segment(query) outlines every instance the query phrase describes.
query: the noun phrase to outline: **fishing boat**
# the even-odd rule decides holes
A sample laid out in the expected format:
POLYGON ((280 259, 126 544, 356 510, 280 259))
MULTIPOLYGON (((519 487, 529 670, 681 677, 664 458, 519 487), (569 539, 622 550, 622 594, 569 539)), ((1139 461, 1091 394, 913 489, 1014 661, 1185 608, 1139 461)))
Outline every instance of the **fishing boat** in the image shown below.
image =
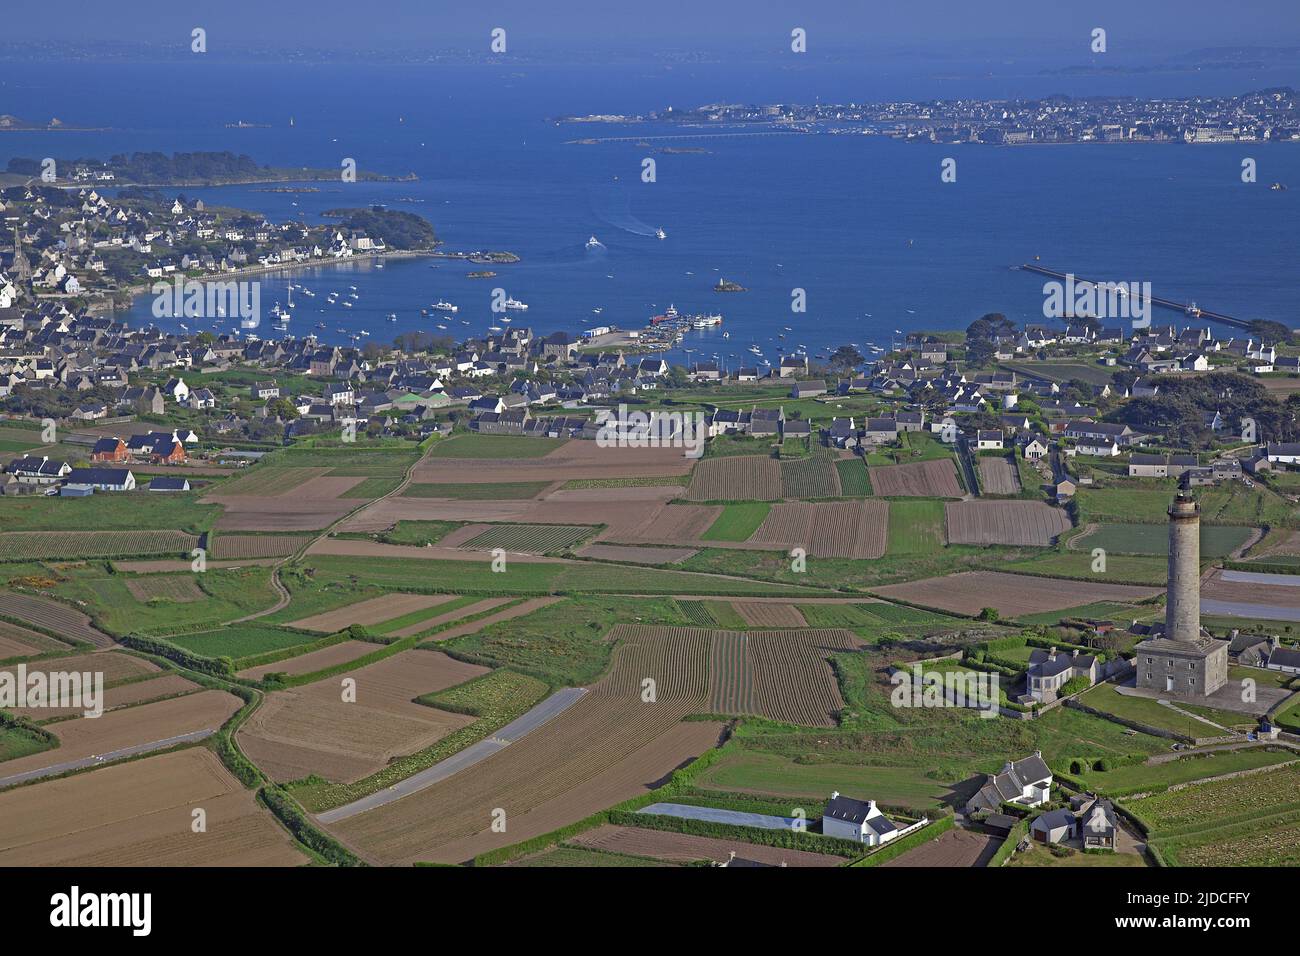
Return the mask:
POLYGON ((525 311, 530 307, 525 303, 512 297, 506 299, 502 306, 508 310, 525 311))
POLYGON ((444 300, 441 300, 433 304, 432 308, 438 311, 442 311, 452 313, 458 312, 458 306, 444 300))

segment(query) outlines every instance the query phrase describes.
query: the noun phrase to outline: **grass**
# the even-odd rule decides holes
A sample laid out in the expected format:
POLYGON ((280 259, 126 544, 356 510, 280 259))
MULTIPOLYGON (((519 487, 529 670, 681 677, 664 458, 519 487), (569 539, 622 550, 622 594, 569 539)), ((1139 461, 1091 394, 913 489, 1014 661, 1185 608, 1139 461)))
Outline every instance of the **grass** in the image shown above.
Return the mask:
MULTIPOLYGON (((314 570, 316 592, 326 585, 374 588, 378 589, 522 595, 584 593, 665 594, 709 595, 714 594, 761 595, 788 593, 794 595, 815 595, 820 592, 808 587, 795 587, 783 592, 762 581, 722 580, 688 572, 590 562, 554 563, 509 562, 504 573, 492 573, 489 561, 369 559, 360 564, 354 557, 311 555, 304 558, 299 567, 314 570)), ((299 616, 316 612, 304 611, 299 616)))
POLYGON ((681 486, 689 485, 691 476, 687 475, 666 476, 576 479, 571 479, 565 482, 560 490, 572 490, 606 488, 638 487, 681 486))
POLYGON ((294 647, 320 640, 320 634, 307 634, 249 623, 233 625, 215 630, 178 635, 167 638, 168 642, 200 655, 213 658, 226 657, 236 660, 294 647))
POLYGON ((386 635, 405 628, 479 602, 481 598, 477 596, 461 596, 434 606, 409 613, 400 617, 385 621, 371 628, 375 633, 386 635))
MULTIPOLYGON (((1095 548, 1100 548, 1109 553, 1167 556, 1168 552, 1168 532, 1165 525, 1104 523, 1091 533, 1071 540, 1077 549, 1091 552, 1095 548)), ((1217 558, 1226 556, 1244 544, 1254 532, 1254 528, 1237 526, 1215 526, 1201 525, 1200 546, 1202 558, 1217 558)))
MULTIPOLYGON (((1167 521, 1167 509, 1177 490, 1177 480, 1127 480, 1120 479, 1106 487, 1079 489, 1075 497, 1082 522, 1143 523, 1164 525, 1167 521)), ((1227 481, 1217 486, 1204 488, 1196 495, 1201 507, 1203 528, 1207 525, 1296 526, 1296 508, 1276 493, 1258 484, 1248 489, 1242 482, 1227 481)))
POLYGON ((870 496, 872 492, 868 471, 862 459, 856 458, 840 459, 835 462, 835 466, 838 473, 842 489, 841 494, 845 497, 863 497, 870 496))
POLYGON ((3 762, 38 753, 52 748, 52 744, 37 736, 18 728, 6 726, 0 726, 0 772, 3 771, 3 762))
POLYGON ((393 528, 380 534, 380 540, 386 543, 423 547, 427 544, 434 544, 461 525, 456 522, 433 521, 399 520, 393 528))
POLYGON ((552 482, 544 481, 524 481, 518 482, 484 483, 412 483, 402 492, 402 497, 435 498, 443 498, 461 500, 514 500, 534 498, 549 486, 552 482))
POLYGON ((391 476, 367 477, 356 485, 349 489, 341 496, 350 499, 373 499, 383 497, 396 489, 402 480, 399 476, 391 476))
POLYGON ((1112 620, 1122 623, 1156 613, 1160 608, 1109 602, 1099 602, 1060 610, 1027 615, 1014 619, 1020 624, 1052 626, 1067 618, 1089 620, 1112 620))
POLYGON ((574 598, 542 608, 529 615, 486 627, 477 632, 441 644, 440 648, 458 657, 493 667, 506 667, 538 678, 554 689, 564 686, 584 686, 596 682, 607 667, 614 646, 604 638, 613 626, 620 623, 683 625, 692 624, 673 600, 666 598, 574 598))
POLYGON ((677 864, 667 861, 577 847, 560 846, 511 864, 518 867, 537 868, 562 867, 560 868, 584 868, 673 867, 677 864))
POLYGON ((0 497, 0 527, 7 531, 98 530, 180 529, 194 534, 209 530, 221 513, 220 506, 199 504, 198 492, 159 494, 136 490, 132 492, 99 492, 85 498, 73 498, 38 496, 0 497))
POLYGON ((891 556, 923 555, 932 554, 942 549, 945 543, 945 510, 943 501, 924 499, 905 501, 890 501, 887 554, 891 556))
POLYGON ((739 542, 748 540, 767 517, 770 511, 770 504, 766 502, 748 502, 724 505, 722 512, 715 521, 701 536, 701 540, 735 541, 739 542))
POLYGON ((1154 699, 1121 695, 1113 684, 1101 684, 1080 696, 1080 702, 1101 712, 1110 714, 1156 728, 1169 731, 1192 738, 1216 736, 1216 731, 1204 723, 1189 718, 1159 703, 1154 699))
POLYGON ((1105 572, 1093 570, 1093 557, 1091 551, 1046 552, 1035 558, 1007 563, 998 567, 999 570, 1119 584, 1147 585, 1163 587, 1167 580, 1167 558, 1162 556, 1105 555, 1105 572))
POLYGON ((1068 847, 1057 850, 1063 854, 1059 856, 1043 844, 1033 843, 1028 850, 1014 854, 1006 865, 1012 867, 1065 867, 1142 868, 1148 865, 1143 854, 1128 852, 1105 852, 1087 853, 1068 847))
POLYGON ((1121 767, 1108 771, 1091 771, 1078 775, 1087 788, 1104 795, 1122 796, 1129 793, 1161 790, 1169 786, 1271 765, 1298 758, 1296 753, 1280 750, 1270 751, 1261 747, 1234 751, 1219 751, 1197 756, 1191 756, 1152 766, 1140 764, 1121 767))
POLYGON ((714 626, 729 629, 747 629, 749 625, 730 602, 720 601, 707 601, 702 602, 707 614, 711 617, 714 626))
POLYGON ((569 439, 536 438, 519 436, 464 434, 437 442, 428 455, 432 458, 518 459, 543 457, 563 445, 569 439))
POLYGON ((1024 362, 1004 363, 1003 368, 1061 383, 1076 379, 1095 385, 1102 385, 1111 382, 1111 371, 1103 366, 1089 363, 1040 361, 1042 362, 1024 362))

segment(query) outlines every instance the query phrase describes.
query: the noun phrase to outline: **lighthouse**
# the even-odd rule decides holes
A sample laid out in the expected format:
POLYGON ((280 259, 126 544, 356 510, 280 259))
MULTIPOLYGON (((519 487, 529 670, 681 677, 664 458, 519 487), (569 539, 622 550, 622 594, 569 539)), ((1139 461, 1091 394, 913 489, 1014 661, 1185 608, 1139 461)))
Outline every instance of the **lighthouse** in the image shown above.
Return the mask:
POLYGON ((1200 511, 1196 500, 1188 494, 1180 493, 1168 509, 1168 588, 1164 637, 1170 640, 1194 642, 1200 640, 1200 547, 1200 511))

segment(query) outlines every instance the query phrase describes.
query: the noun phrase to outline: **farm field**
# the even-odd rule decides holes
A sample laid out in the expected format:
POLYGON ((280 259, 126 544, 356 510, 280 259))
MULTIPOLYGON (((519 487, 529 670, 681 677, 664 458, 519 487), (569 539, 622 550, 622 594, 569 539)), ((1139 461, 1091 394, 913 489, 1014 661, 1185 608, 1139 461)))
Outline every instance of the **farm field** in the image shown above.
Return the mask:
POLYGON ((860 459, 856 457, 834 461, 835 467, 838 473, 841 490, 840 495, 848 497, 865 497, 871 494, 871 486, 868 473, 864 462, 860 459))
MULTIPOLYGON (((179 674, 171 673, 162 673, 142 680, 137 680, 106 687, 100 705, 105 713, 119 708, 186 694, 199 690, 199 686, 179 674)), ((18 716, 25 717, 38 724, 73 716, 80 717, 85 713, 85 707, 66 707, 12 708, 11 712, 18 716)), ((63 665, 51 661, 29 666, 29 674, 32 669, 53 670, 63 670, 63 665)))
POLYGON ((351 782, 379 770, 394 758, 418 751, 471 722, 474 718, 417 704, 414 698, 459 684, 486 672, 486 668, 462 663, 432 651, 408 650, 348 673, 355 680, 356 700, 345 701, 336 680, 326 680, 289 690, 273 692, 237 732, 240 745, 250 758, 274 779, 283 782, 316 776, 335 782, 351 782))
POLYGON ((1018 468, 1004 457, 980 456, 977 460, 981 489, 984 494, 999 495, 1016 495, 1021 491, 1018 468))
POLYGON ((688 629, 642 630, 629 633, 615 649, 612 670, 577 703, 496 755, 408 797, 345 820, 332 828, 344 841, 377 862, 454 862, 552 830, 645 789, 645 784, 716 743, 720 726, 706 722, 678 723, 688 714, 699 711, 707 696, 709 661, 708 632, 688 629), (489 808, 501 806, 512 812, 509 834, 491 833, 489 808), (649 708, 641 699, 643 679, 656 679, 656 704, 649 708))
POLYGON ((1211 781, 1125 803, 1151 828, 1153 844, 1175 865, 1260 866, 1283 866, 1300 864, 1300 816, 1300 764, 1294 764, 1236 778, 1211 781))
POLYGON ((290 627, 327 633, 335 633, 353 625, 368 626, 395 619, 410 613, 427 609, 453 600, 457 596, 453 594, 422 594, 394 592, 291 622, 290 627))
POLYGON ((873 500, 855 502, 781 503, 773 505, 769 514, 749 539, 750 543, 768 544, 780 548, 803 547, 813 558, 877 558, 884 555, 888 530, 889 508, 887 503, 873 500))
POLYGON ((0 616, 20 621, 32 627, 67 639, 86 642, 99 647, 107 647, 113 644, 112 639, 92 625, 88 616, 60 602, 36 596, 7 591, 0 591, 0 616))
POLYGON ((237 662, 241 659, 295 647, 317 640, 318 636, 262 625, 256 622, 249 622, 207 631, 172 635, 165 639, 171 643, 205 657, 228 657, 237 662))
POLYGON ((379 645, 364 641, 349 640, 291 658, 267 664, 255 666, 238 671, 238 677, 257 681, 271 673, 281 673, 291 676, 309 674, 353 661, 379 649, 379 645))
POLYGON ((1106 554, 1104 572, 1093 570, 1094 558, 1090 550, 1073 551, 1066 549, 1046 552, 1035 558, 1008 562, 1003 569, 1011 572, 1022 571, 1029 575, 1040 574, 1091 582, 1101 580, 1154 586, 1163 589, 1167 579, 1167 556, 1106 554))
POLYGON ((716 541, 745 541, 750 538, 768 516, 772 506, 766 502, 744 502, 724 505, 719 516, 700 537, 701 540, 716 541))
POLYGON ((946 545, 944 502, 930 500, 920 500, 910 501, 896 500, 889 502, 887 553, 891 556, 925 555, 936 554, 946 545))
POLYGON ((948 542, 955 544, 1026 546, 1050 546, 1057 536, 1071 527, 1070 520, 1064 510, 1038 501, 972 501, 950 502, 945 505, 948 542))
POLYGON ((601 851, 570 844, 565 844, 504 864, 511 868, 636 868, 640 867, 665 868, 677 866, 669 862, 601 851))
POLYGON ((938 837, 883 863, 881 867, 984 867, 996 852, 1001 842, 1001 837, 993 835, 954 828, 942 834, 938 837))
POLYGON ((811 458, 784 460, 780 462, 780 470, 782 486, 781 498, 818 498, 839 497, 842 492, 838 469, 834 461, 821 457, 809 457, 811 458))
POLYGON ((247 496, 273 497, 288 494, 311 480, 329 474, 329 467, 280 467, 273 465, 253 467, 232 480, 221 485, 217 493, 222 497, 247 496))
POLYGON ((78 531, 12 532, 0 533, 0 561, 62 560, 80 558, 107 558, 143 555, 187 555, 198 543, 198 537, 179 531, 146 530, 142 531, 78 531))
POLYGON ((1089 771, 1078 775, 1090 789, 1101 794, 1120 794, 1131 792, 1136 788, 1155 790, 1168 786, 1249 770, 1298 759, 1300 755, 1291 751, 1273 750, 1261 747, 1240 750, 1211 752, 1203 755, 1190 756, 1156 765, 1141 764, 1119 767, 1109 771, 1089 771))
POLYGON ((6 532, 35 531, 102 531, 179 530, 194 533, 209 530, 222 510, 217 506, 200 502, 201 492, 159 494, 138 490, 131 492, 100 493, 83 498, 52 497, 33 495, 16 497, 0 496, 0 527, 6 532))
POLYGON ((49 652, 69 650, 69 645, 45 634, 0 619, 0 661, 12 658, 26 657, 49 652))
MULTIPOLYGON (((595 441, 571 440, 551 448, 543 457, 502 457, 486 468, 482 459, 464 458, 437 453, 451 447, 452 441, 434 448, 434 452, 415 467, 413 479, 417 482, 453 483, 517 481, 606 481, 620 479, 651 479, 687 475, 696 461, 685 456, 680 448, 601 448, 595 441)), ((550 440, 507 436, 466 436, 458 436, 453 441, 495 439, 523 443, 516 446, 521 452, 543 449, 550 440)))
POLYGON ((496 525, 457 546, 465 549, 484 551, 499 549, 510 551, 540 554, 568 549, 580 541, 592 535, 595 529, 589 526, 528 524, 524 525, 496 525))
POLYGON ((456 436, 436 442, 429 454, 430 458, 514 459, 540 458, 548 455, 565 444, 567 440, 518 436, 474 434, 470 433, 456 436))
POLYGON ((685 560, 697 553, 697 549, 644 546, 626 546, 599 544, 591 544, 576 553, 579 557, 623 563, 664 565, 677 563, 685 560))
POLYGON ((57 749, 5 762, 3 776, 16 775, 64 763, 195 732, 217 729, 243 705, 239 698, 220 690, 205 690, 194 694, 109 712, 97 718, 80 717, 55 723, 47 728, 59 738, 60 745, 57 749))
POLYGON ((731 456, 720 458, 706 458, 696 465, 685 497, 692 501, 752 501, 775 500, 782 497, 782 463, 775 459, 757 456, 731 456))
POLYGON ((790 605, 765 602, 731 602, 733 607, 744 620, 747 625, 753 627, 798 628, 806 627, 807 623, 798 609, 790 605))
POLYGON ((1094 582, 1084 587, 1079 582, 987 571, 972 571, 876 588, 875 592, 881 596, 954 613, 976 615, 985 607, 995 607, 1003 617, 1015 617, 1103 601, 1135 603, 1158 594, 1159 589, 1108 583, 1094 582))
POLYGON ((846 859, 829 854, 758 845, 741 841, 625 826, 607 824, 577 835, 567 841, 567 845, 633 856, 683 863, 704 861, 727 862, 734 851, 737 859, 768 866, 813 867, 832 867, 842 865, 846 859))
POLYGON ((210 557, 214 559, 253 559, 283 557, 293 553, 308 542, 310 538, 304 535, 261 535, 251 534, 241 535, 224 533, 212 536, 210 547, 210 557))
POLYGON ((1220 570, 1215 570, 1203 580, 1201 594, 1205 613, 1246 615, 1284 620, 1294 620, 1300 617, 1300 576, 1220 570))
POLYGON ((159 575, 126 579, 125 584, 126 588, 138 601, 147 602, 156 600, 180 603, 189 603, 203 600, 208 596, 200 589, 193 576, 182 575, 159 575))
MULTIPOLYGON (((1120 554, 1168 555, 1168 530, 1167 525, 1103 523, 1090 532, 1081 533, 1070 540, 1069 547, 1074 550, 1090 550, 1097 548, 1120 554)), ((1202 525, 1200 537, 1201 555, 1203 559, 1225 557, 1248 541, 1255 529, 1247 527, 1202 525)))
POLYGON ((868 470, 874 494, 881 497, 922 497, 961 498, 963 491, 958 481, 956 469, 951 457, 898 465, 870 466, 868 470))
POLYGON ((411 483, 402 493, 403 497, 442 498, 465 500, 494 500, 527 499, 536 498, 553 483, 545 481, 523 481, 521 482, 473 483, 452 484, 448 483, 411 483))
POLYGON ((208 749, 190 748, 57 780, 16 788, 0 794, 0 866, 294 866, 308 863, 308 859, 267 812, 258 806, 253 793, 242 788, 208 749), (192 810, 198 806, 207 811, 207 833, 191 834, 192 810), (176 833, 186 833, 186 839, 176 839, 176 833))
MULTIPOLYGON (((160 673, 160 668, 148 661, 117 650, 112 650, 101 653, 78 653, 49 659, 40 663, 39 667, 53 670, 101 673, 106 687, 160 673)), ((4 667, 0 671, 14 675, 13 667, 4 667)))

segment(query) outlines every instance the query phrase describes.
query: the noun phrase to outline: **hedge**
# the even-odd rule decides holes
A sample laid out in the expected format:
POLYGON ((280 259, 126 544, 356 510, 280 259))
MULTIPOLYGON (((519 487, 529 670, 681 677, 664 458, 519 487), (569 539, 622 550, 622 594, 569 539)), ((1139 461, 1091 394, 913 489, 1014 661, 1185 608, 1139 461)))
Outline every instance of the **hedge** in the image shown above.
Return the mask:
POLYGON ((316 827, 289 796, 279 786, 267 785, 259 791, 258 796, 267 807, 300 842, 327 861, 338 866, 361 866, 366 865, 341 844, 316 827))
POLYGON ((616 825, 726 839, 738 839, 750 844, 813 852, 837 856, 856 857, 862 850, 862 845, 854 841, 788 829, 771 829, 660 815, 631 812, 624 810, 611 810, 608 815, 608 822, 616 825))
POLYGON ((119 638, 120 643, 129 648, 162 657, 184 668, 217 677, 228 678, 234 675, 233 661, 228 657, 210 658, 197 655, 181 647, 159 639, 132 635, 119 638))
POLYGON ((1024 818, 1013 827, 999 848, 988 862, 987 867, 991 868, 1003 866, 1010 858, 1021 841, 1028 835, 1031 822, 1031 818, 1024 818))

